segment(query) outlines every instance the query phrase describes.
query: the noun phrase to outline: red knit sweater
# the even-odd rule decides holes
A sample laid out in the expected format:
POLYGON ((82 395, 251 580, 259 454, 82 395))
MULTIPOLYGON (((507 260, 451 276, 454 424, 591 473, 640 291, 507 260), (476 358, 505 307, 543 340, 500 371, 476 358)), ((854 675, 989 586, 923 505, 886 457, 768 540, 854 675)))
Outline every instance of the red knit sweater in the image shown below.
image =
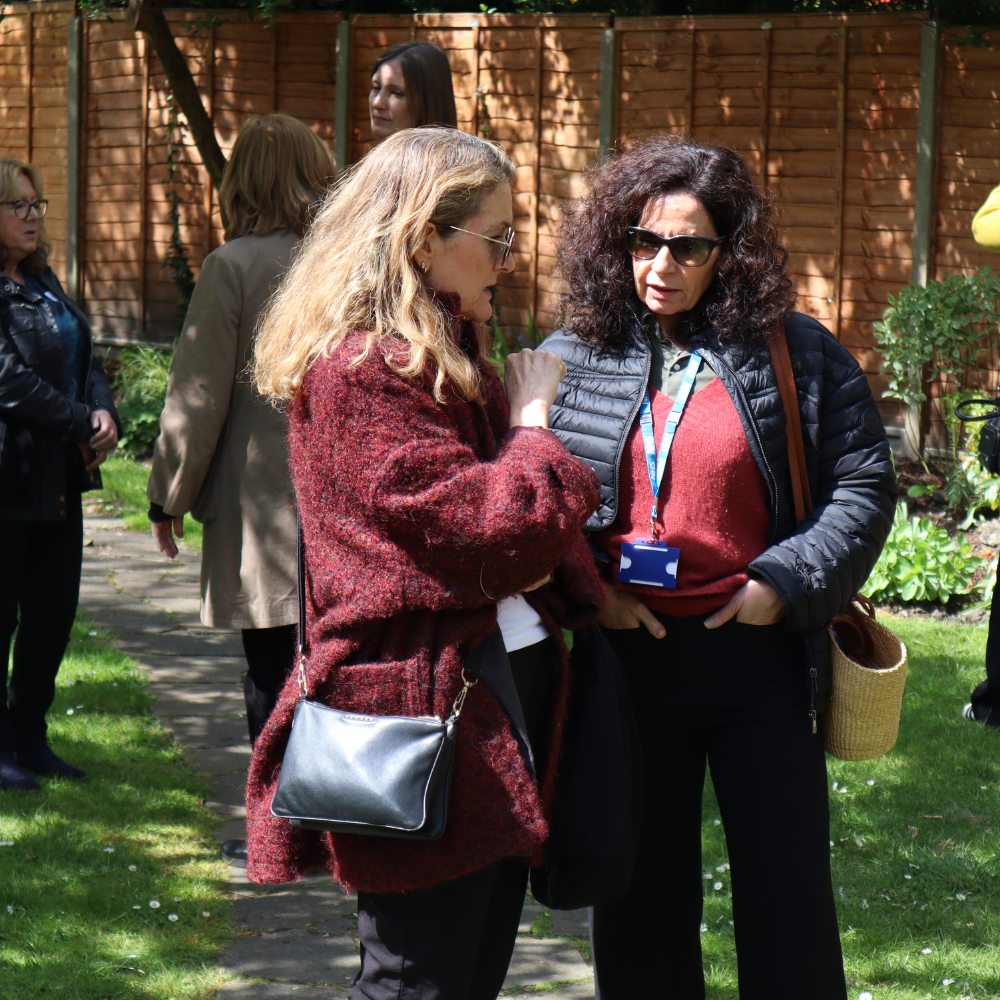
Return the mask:
MULTIPOLYGON (((681 549, 675 590, 632 585, 618 585, 639 594, 650 608, 665 615, 684 616, 708 614, 725 605, 748 578, 748 565, 766 549, 769 512, 767 487, 749 449, 741 420, 720 378, 690 397, 675 436, 660 490, 657 538, 681 549)), ((618 515, 614 523, 596 537, 615 562, 615 576, 623 542, 649 537, 652 495, 640 426, 636 421, 621 459, 618 515)), ((652 390, 654 434, 658 449, 673 400, 652 390)))
POLYGON ((484 683, 472 688, 459 724, 446 833, 432 843, 297 830, 269 813, 298 694, 292 677, 255 748, 247 788, 248 878, 269 883, 296 880, 306 866, 323 865, 341 885, 373 893, 423 888, 483 867, 504 856, 533 854, 548 836, 543 804, 551 799, 566 703, 568 661, 558 625, 581 625, 596 617, 604 593, 580 529, 599 499, 597 477, 547 430, 508 427, 507 400, 498 378, 490 374, 486 406, 469 404, 450 393, 446 404, 436 403, 427 384, 394 375, 377 346, 360 365, 350 365, 365 343, 358 333, 313 366, 289 411, 290 460, 307 551, 310 696, 332 706, 362 714, 445 715, 459 689, 464 656, 496 626, 496 599, 515 594, 555 570, 557 586, 529 595, 560 647, 546 784, 540 791, 530 777, 503 710, 484 683))

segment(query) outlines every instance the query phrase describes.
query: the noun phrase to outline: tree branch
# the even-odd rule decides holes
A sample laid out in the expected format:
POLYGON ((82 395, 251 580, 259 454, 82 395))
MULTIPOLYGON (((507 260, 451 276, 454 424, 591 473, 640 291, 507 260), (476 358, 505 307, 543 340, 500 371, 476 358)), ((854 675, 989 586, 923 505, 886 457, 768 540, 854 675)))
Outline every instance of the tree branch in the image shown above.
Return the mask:
POLYGON ((129 8, 129 20, 134 29, 143 32, 151 42, 171 88, 175 101, 186 119, 192 136, 212 183, 219 190, 226 161, 216 138, 213 124, 206 111, 188 65, 177 45, 159 2, 155 0, 131 0, 129 8))

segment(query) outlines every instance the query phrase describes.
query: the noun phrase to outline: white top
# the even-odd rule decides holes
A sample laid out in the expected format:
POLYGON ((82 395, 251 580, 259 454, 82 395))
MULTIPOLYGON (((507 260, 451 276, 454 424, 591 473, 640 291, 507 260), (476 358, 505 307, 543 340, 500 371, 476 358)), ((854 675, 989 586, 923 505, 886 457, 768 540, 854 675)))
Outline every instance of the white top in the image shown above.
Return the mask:
POLYGON ((497 605, 497 618, 506 650, 509 653, 542 641, 550 636, 538 613, 530 606, 521 593, 499 601, 497 605))

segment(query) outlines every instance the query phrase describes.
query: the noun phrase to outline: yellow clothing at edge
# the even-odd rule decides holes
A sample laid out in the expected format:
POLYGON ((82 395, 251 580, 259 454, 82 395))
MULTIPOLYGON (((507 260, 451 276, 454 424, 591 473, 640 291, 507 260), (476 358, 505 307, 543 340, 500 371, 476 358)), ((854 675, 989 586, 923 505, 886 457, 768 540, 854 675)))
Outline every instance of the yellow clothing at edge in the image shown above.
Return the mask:
POLYGON ((991 192, 986 201, 977 212, 972 223, 972 231, 976 242, 988 249, 1000 252, 1000 185, 991 192))

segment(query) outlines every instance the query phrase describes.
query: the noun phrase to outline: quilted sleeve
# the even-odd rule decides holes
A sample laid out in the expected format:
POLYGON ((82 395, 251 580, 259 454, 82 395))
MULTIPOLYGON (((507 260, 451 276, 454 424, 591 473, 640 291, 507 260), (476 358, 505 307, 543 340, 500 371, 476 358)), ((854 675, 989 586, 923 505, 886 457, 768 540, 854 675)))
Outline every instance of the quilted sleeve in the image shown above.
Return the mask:
MULTIPOLYGON (((896 476, 885 431, 865 374, 850 352, 823 330, 821 389, 818 410, 818 472, 813 489, 813 509, 790 535, 769 548, 750 565, 751 574, 767 581, 776 591, 787 608, 787 629, 796 632, 818 627, 843 610, 871 573, 890 531, 898 495, 896 476)), ((789 345, 797 379, 805 362, 796 349, 798 339, 789 328, 789 345)), ((810 435, 806 433, 806 450, 811 451, 810 435)))

